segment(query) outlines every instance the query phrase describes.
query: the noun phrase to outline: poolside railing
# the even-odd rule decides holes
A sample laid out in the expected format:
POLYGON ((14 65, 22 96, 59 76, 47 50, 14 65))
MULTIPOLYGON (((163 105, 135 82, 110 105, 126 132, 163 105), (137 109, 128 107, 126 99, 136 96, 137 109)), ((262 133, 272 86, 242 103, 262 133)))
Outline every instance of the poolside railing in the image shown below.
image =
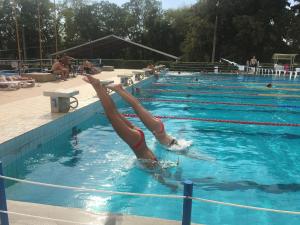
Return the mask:
POLYGON ((157 198, 179 199, 183 199, 183 208, 182 225, 190 225, 192 221, 191 222, 192 208, 192 201, 201 202, 226 206, 241 208, 252 210, 269 212, 282 214, 295 215, 300 215, 300 211, 295 211, 283 210, 251 206, 232 203, 213 200, 196 197, 192 197, 193 191, 193 183, 190 181, 184 181, 184 192, 182 196, 178 195, 171 195, 149 194, 126 192, 121 192, 104 190, 84 188, 80 187, 65 186, 46 183, 25 180, 9 177, 3 175, 2 163, 0 160, 0 217, 1 225, 9 225, 9 220, 8 216, 9 214, 22 216, 51 221, 63 222, 67 223, 76 224, 85 224, 79 222, 63 220, 59 219, 44 217, 21 213, 8 211, 7 207, 5 191, 4 180, 8 180, 23 183, 40 186, 47 187, 69 190, 93 192, 117 195, 135 196, 157 198))

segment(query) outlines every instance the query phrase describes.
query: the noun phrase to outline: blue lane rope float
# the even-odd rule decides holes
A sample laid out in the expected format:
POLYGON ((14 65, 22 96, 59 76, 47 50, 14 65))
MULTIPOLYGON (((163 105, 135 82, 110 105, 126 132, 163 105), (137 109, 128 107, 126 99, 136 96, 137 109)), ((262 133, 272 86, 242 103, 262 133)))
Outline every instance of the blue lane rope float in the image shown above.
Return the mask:
MULTIPOLYGON (((248 121, 232 120, 215 119, 205 118, 186 117, 170 116, 155 116, 156 118, 163 119, 170 119, 185 120, 189 120, 207 122, 226 123, 236 124, 251 125, 271 126, 286 127, 300 127, 300 124, 284 123, 265 122, 248 121)), ((139 117, 135 114, 121 114, 126 117, 136 118, 139 117)))
POLYGON ((158 101, 159 102, 164 102, 183 103, 191 103, 202 104, 221 105, 240 106, 249 106, 262 107, 281 108, 279 107, 286 108, 293 108, 297 109, 298 107, 300 110, 300 106, 290 105, 285 105, 267 104, 261 104, 243 103, 225 102, 213 102, 194 100, 187 100, 169 99, 150 98, 138 98, 139 101, 154 102, 158 101))
MULTIPOLYGON (((251 206, 232 203, 224 202, 196 197, 192 197, 191 195, 183 195, 185 196, 177 195, 172 195, 150 194, 136 193, 128 192, 110 191, 104 190, 84 188, 82 187, 77 187, 58 185, 52 184, 20 179, 6 176, 0 175, 0 178, 3 179, 19 182, 33 185, 47 187, 63 189, 68 190, 82 191, 89 192, 103 193, 108 194, 134 196, 162 198, 175 199, 191 199, 196 201, 222 205, 240 208, 244 208, 254 210, 261 211, 265 211, 274 213, 287 214, 296 215, 300 215, 300 211, 294 211, 274 209, 251 206)), ((9 213, 9 211, 3 210, 1 210, 0 213, 9 213)))
POLYGON ((280 90, 287 91, 300 92, 300 89, 294 88, 266 88, 266 86, 257 87, 245 86, 227 86, 215 85, 197 84, 190 84, 192 83, 184 84, 165 83, 155 83, 157 82, 151 84, 154 86, 165 87, 172 86, 191 87, 199 87, 217 89, 241 89, 258 90, 269 91, 280 90))
POLYGON ((242 92, 216 92, 200 91, 182 90, 161 89, 160 89, 143 89, 143 91, 155 93, 169 92, 170 93, 179 93, 198 94, 206 95, 213 94, 223 94, 232 95, 247 96, 266 97, 272 97, 291 98, 300 98, 300 95, 295 95, 277 94, 246 94, 242 92))

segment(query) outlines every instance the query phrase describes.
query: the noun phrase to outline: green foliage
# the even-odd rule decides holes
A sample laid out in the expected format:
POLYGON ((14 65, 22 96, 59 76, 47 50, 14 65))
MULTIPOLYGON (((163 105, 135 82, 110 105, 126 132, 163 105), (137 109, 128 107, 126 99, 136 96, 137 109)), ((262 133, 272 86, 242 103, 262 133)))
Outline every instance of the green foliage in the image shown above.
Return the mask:
MULTIPOLYGON (((18 57, 17 46, 16 19, 19 26, 19 38, 22 58, 24 54, 23 49, 24 45, 28 58, 39 58, 39 29, 41 33, 42 52, 44 57, 55 51, 55 27, 57 28, 58 50, 64 49, 112 34, 123 37, 156 49, 180 56, 183 61, 210 61, 212 53, 214 30, 216 24, 216 62, 220 57, 243 63, 254 54, 261 61, 270 62, 273 52, 296 53, 300 51, 300 1, 296 0, 291 8, 287 0, 219 0, 219 6, 215 5, 218 0, 200 0, 190 7, 173 10, 162 10, 161 1, 155 0, 130 0, 121 6, 105 1, 79 0, 72 0, 56 1, 56 6, 52 0, 15 0, 17 6, 14 14, 12 0, 0 0, 0 31, 1 35, 0 44, 0 58, 14 58, 18 57), (38 19, 40 15, 41 27, 38 26, 38 19), (38 16, 38 7, 41 12, 38 16)), ((128 48, 115 52, 111 52, 108 56, 116 58, 161 60, 161 56, 146 51, 142 51, 138 48, 128 48)), ((101 52, 94 51, 101 58, 101 52)), ((116 64, 121 65, 123 61, 116 64)))

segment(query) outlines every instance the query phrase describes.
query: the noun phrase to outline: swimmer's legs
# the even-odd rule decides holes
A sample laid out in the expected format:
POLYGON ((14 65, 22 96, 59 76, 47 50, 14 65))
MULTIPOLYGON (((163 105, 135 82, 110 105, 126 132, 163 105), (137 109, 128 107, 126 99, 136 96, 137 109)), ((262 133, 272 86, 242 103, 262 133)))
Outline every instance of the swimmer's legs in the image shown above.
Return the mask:
POLYGON ((113 127, 117 133, 129 146, 133 146, 140 137, 140 134, 134 129, 133 128, 130 122, 125 119, 118 111, 116 107, 116 106, 108 93, 106 88, 102 86, 99 80, 94 78, 91 76, 86 76, 88 77, 84 77, 84 80, 92 85, 96 92, 100 100, 106 114, 113 127))
POLYGON ((150 131, 159 131, 161 128, 161 121, 160 121, 154 117, 151 113, 144 108, 136 98, 124 89, 123 88, 121 84, 116 84, 118 85, 107 85, 107 89, 108 88, 118 93, 124 100, 130 104, 137 114, 141 120, 150 131))

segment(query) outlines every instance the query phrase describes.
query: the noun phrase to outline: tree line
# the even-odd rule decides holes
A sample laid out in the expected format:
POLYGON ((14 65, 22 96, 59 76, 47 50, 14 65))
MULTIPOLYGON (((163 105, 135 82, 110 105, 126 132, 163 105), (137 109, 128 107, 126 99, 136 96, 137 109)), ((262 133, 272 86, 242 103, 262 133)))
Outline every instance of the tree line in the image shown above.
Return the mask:
MULTIPOLYGON (((300 0, 295 0, 292 7, 288 0, 200 0, 192 6, 171 10, 163 10, 161 1, 153 0, 131 0, 121 6, 105 1, 73 0, 0 0, 0 59, 6 58, 15 59, 19 57, 18 48, 21 58, 46 58, 50 53, 113 34, 180 57, 185 61, 211 61, 214 38, 215 33, 215 56, 217 60, 222 57, 238 62, 243 63, 254 54, 261 62, 270 62, 273 53, 298 53, 300 48, 300 0), (19 46, 16 44, 19 39, 19 46), (42 51, 40 53, 40 43, 42 51)), ((130 59, 148 58, 147 54, 141 55, 136 49, 120 50, 117 56, 130 59)))

